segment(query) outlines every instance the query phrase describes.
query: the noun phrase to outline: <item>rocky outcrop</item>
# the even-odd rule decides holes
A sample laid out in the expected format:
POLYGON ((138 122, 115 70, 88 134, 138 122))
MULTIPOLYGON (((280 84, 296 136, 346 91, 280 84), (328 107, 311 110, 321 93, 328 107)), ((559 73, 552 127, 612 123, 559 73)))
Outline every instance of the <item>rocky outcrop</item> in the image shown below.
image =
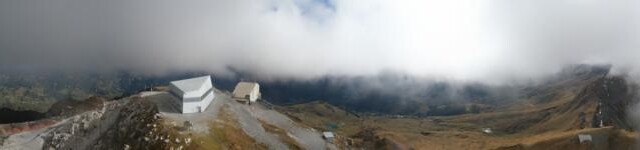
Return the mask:
POLYGON ((155 105, 148 101, 135 98, 126 106, 121 109, 116 123, 105 133, 103 137, 98 140, 92 149, 123 149, 127 148, 132 149, 151 149, 155 145, 169 139, 158 135, 163 131, 159 131, 162 125, 158 123, 160 118, 157 115, 157 109, 155 105))
POLYGON ((139 149, 140 145, 146 145, 145 140, 145 134, 153 133, 154 128, 158 126, 153 124, 157 121, 158 117, 156 116, 157 110, 154 105, 149 102, 140 99, 139 97, 134 96, 116 101, 111 101, 107 102, 99 108, 66 119, 64 124, 55 127, 50 133, 45 136, 45 143, 44 148, 65 149, 121 149, 128 148, 139 149))
POLYGON ((55 127, 49 134, 45 136, 46 142, 45 148, 46 147, 58 149, 81 148, 85 147, 91 143, 91 139, 95 139, 95 136, 99 136, 102 130, 99 128, 108 128, 111 122, 105 118, 112 116, 104 116, 107 115, 112 115, 113 112, 107 110, 107 106, 114 107, 114 105, 118 105, 119 102, 114 102, 107 105, 104 105, 99 109, 94 110, 85 112, 70 118, 65 119, 66 122, 62 125, 55 127))

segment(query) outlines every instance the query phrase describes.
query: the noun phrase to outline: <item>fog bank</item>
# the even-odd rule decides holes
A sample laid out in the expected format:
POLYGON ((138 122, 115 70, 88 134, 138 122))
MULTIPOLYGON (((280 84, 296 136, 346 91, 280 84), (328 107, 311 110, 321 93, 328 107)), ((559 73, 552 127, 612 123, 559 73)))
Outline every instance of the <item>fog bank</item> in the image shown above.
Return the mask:
POLYGON ((180 1, 164 0, 105 0, 21 0, 0 2, 0 68, 7 69, 40 70, 108 70, 117 69, 156 74, 179 71, 207 71, 232 76, 234 71, 249 72, 265 79, 278 78, 316 78, 329 75, 365 76, 388 72, 399 72, 427 78, 501 83, 534 78, 555 72, 565 65, 580 63, 607 63, 626 72, 635 72, 640 65, 639 24, 638 2, 629 0, 613 1, 585 0, 530 0, 524 1, 490 0, 417 1, 365 0, 187 0, 180 1))

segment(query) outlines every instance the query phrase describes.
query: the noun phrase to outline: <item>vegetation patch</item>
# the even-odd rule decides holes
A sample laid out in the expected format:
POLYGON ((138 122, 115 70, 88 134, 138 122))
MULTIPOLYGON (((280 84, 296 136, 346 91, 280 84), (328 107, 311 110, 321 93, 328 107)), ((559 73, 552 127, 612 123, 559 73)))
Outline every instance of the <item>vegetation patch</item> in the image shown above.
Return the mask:
POLYGON ((303 148, 292 138, 291 138, 285 130, 274 125, 268 123, 262 120, 258 119, 260 122, 263 128, 268 132, 274 134, 279 137, 279 139, 289 147, 289 149, 296 150, 302 150, 303 148))

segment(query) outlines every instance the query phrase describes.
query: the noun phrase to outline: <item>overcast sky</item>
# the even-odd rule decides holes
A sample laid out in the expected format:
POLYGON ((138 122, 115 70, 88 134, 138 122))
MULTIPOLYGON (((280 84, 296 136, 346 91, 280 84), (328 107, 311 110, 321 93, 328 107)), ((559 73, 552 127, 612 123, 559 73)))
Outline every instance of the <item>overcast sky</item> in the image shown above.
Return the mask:
POLYGON ((464 80, 499 81, 508 78, 530 78, 553 72, 565 65, 579 63, 611 63, 615 67, 633 71, 640 66, 640 9, 638 2, 631 0, 438 0, 5 0, 0 2, 0 67, 26 69, 62 69, 95 70, 123 69, 154 73, 160 73, 181 70, 202 70, 222 74, 229 73, 228 67, 259 74, 266 78, 283 77, 311 78, 326 75, 371 75, 386 71, 400 72, 418 76, 464 80))

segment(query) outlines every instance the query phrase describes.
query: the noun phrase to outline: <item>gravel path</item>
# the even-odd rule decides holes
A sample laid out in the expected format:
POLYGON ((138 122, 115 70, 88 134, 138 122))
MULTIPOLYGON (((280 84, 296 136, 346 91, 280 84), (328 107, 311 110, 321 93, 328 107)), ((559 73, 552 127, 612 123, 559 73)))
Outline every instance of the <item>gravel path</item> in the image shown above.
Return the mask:
POLYGON ((262 105, 258 104, 254 104, 249 106, 245 105, 245 109, 250 110, 252 115, 256 118, 258 118, 270 124, 272 124, 287 131, 288 135, 294 139, 306 149, 318 150, 319 149, 326 149, 329 147, 335 147, 327 142, 321 137, 321 134, 313 129, 300 127, 294 121, 290 119, 286 116, 276 111, 267 108, 262 105))
POLYGON ((243 131, 248 135, 253 138, 260 143, 264 143, 268 145, 269 149, 280 150, 284 150, 289 148, 280 141, 278 137, 270 133, 266 132, 259 121, 254 117, 244 108, 243 104, 232 102, 227 104, 230 109, 237 118, 242 127, 243 131))

